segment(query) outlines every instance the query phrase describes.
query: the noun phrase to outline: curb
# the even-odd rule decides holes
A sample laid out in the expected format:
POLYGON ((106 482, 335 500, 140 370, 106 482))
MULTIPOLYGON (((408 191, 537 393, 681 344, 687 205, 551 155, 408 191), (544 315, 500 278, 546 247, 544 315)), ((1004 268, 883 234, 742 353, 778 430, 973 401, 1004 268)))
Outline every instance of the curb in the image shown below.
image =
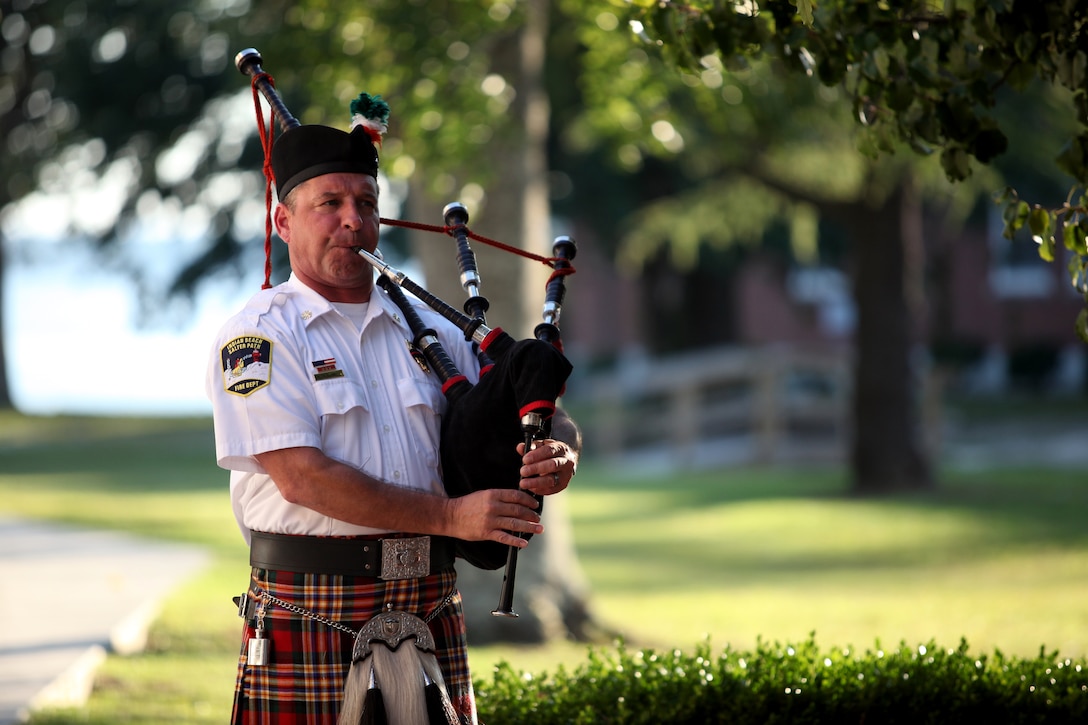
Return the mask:
POLYGON ((201 547, 146 539, 116 532, 84 529, 0 515, 0 618, 0 725, 24 722, 32 712, 47 708, 78 708, 84 706, 93 689, 96 672, 110 653, 130 656, 146 649, 149 629, 169 592, 207 566, 211 555, 201 547))
POLYGON ((84 706, 92 691, 97 670, 105 662, 107 655, 106 649, 99 645, 92 645, 67 669, 35 695, 24 710, 20 710, 19 714, 23 720, 29 719, 30 713, 47 708, 75 708, 84 706))

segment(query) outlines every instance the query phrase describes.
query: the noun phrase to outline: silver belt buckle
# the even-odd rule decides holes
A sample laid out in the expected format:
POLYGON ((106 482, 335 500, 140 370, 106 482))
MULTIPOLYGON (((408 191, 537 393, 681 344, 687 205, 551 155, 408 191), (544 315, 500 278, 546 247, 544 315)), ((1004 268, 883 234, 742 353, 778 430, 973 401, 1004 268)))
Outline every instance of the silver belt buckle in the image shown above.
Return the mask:
POLYGON ((385 580, 394 580, 427 577, 430 573, 430 536, 382 539, 382 561, 380 577, 385 580))

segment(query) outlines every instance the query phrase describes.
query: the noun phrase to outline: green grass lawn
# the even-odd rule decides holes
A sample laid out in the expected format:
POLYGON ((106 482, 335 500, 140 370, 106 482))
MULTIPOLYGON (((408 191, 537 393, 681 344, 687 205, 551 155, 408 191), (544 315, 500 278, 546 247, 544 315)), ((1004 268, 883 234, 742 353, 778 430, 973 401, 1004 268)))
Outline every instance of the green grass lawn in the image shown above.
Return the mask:
POLYGON ((814 632, 824 644, 871 645, 877 638, 889 645, 932 638, 955 645, 962 635, 979 648, 999 647, 1008 654, 1035 654, 1042 643, 1074 656, 1088 652, 1088 532, 1083 524, 1088 505, 1088 487, 1081 473, 1070 471, 1010 471, 946 476, 939 494, 862 501, 844 496, 839 472, 737 470, 686 476, 667 482, 651 479, 623 482, 602 477, 571 494, 579 547, 601 614, 637 639, 658 646, 687 645, 706 635, 717 643, 751 647, 757 638, 798 642, 814 632))
MULTIPOLYGON (((758 641, 801 642, 814 633, 819 645, 861 649, 932 641, 953 648, 965 637, 972 650, 1030 656, 1043 647, 1074 658, 1088 653, 1088 484, 1079 471, 1039 469, 945 472, 937 493, 880 499, 848 498, 844 473, 833 469, 734 469, 695 474, 642 475, 606 470, 586 460, 567 495, 581 562, 591 586, 593 611, 604 626, 621 634, 631 646, 690 649, 707 638, 716 647, 750 648, 758 641)), ((87 709, 37 714, 32 723, 222 723, 229 710, 240 624, 229 601, 245 585, 246 552, 231 515, 224 473, 215 468, 208 420, 111 420, 26 418, 0 415, 0 511, 201 544, 213 553, 213 564, 168 599, 143 655, 108 658, 87 709)), ((490 647, 471 650, 473 668, 482 676, 500 659, 533 673, 584 661, 586 646, 559 642, 542 648, 490 647)))

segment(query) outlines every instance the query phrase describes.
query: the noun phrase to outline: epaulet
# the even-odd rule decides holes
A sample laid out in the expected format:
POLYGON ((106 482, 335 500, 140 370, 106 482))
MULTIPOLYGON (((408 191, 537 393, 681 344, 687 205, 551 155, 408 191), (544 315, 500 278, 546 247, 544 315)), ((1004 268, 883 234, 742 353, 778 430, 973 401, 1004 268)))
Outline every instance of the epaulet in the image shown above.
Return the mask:
POLYGON ((281 284, 277 286, 260 290, 251 296, 246 302, 239 315, 254 322, 274 309, 286 305, 291 296, 281 284))

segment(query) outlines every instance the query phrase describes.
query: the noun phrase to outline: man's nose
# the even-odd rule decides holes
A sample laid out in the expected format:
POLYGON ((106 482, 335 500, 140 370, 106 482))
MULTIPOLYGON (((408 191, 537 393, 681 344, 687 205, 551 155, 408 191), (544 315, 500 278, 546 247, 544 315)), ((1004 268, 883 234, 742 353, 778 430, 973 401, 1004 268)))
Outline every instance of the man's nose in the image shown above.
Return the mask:
POLYGON ((361 229, 362 223, 362 215, 356 204, 344 204, 342 218, 344 227, 353 231, 357 231, 361 229))

